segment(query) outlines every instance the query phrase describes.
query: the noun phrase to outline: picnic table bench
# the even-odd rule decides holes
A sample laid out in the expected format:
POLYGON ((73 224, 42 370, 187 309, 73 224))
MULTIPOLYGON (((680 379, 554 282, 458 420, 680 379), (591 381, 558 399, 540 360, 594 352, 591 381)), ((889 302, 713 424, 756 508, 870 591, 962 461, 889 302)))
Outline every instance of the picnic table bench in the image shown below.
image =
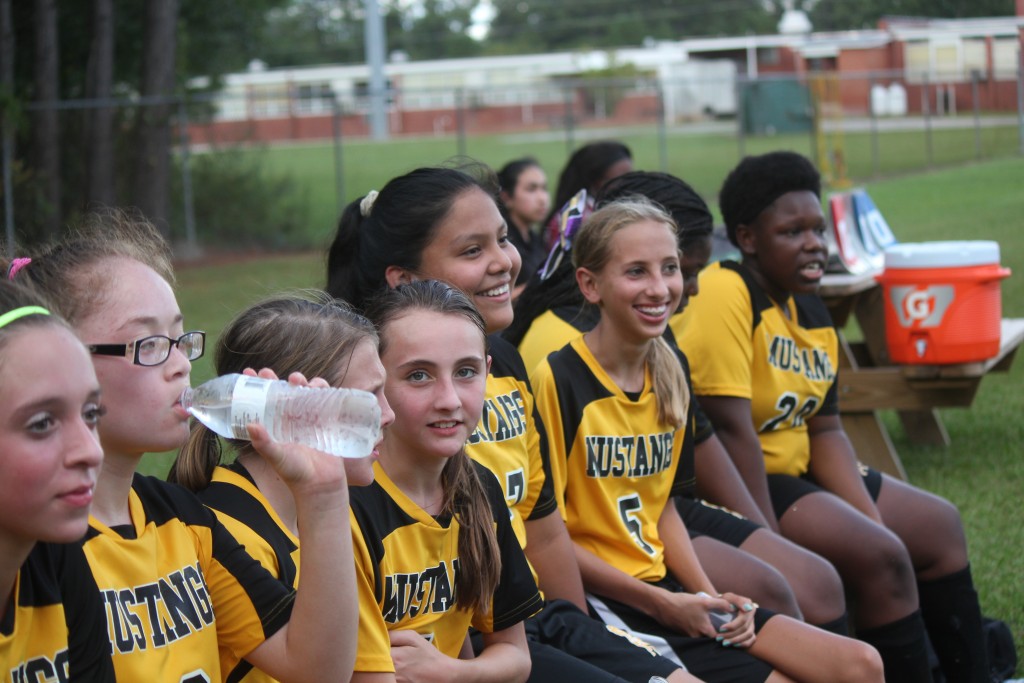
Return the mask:
POLYGON ((872 273, 861 275, 825 275, 819 292, 828 306, 839 335, 840 348, 839 395, 841 420, 860 460, 874 468, 905 480, 906 472, 878 410, 897 410, 907 437, 914 443, 949 446, 950 438, 936 409, 946 407, 970 407, 981 381, 990 372, 1004 372, 1010 369, 1017 350, 1024 340, 1024 319, 1002 319, 999 353, 986 361, 947 365, 897 365, 890 361, 886 345, 882 291, 872 273), (856 318, 863 335, 863 341, 849 342, 842 331, 851 314, 856 318))

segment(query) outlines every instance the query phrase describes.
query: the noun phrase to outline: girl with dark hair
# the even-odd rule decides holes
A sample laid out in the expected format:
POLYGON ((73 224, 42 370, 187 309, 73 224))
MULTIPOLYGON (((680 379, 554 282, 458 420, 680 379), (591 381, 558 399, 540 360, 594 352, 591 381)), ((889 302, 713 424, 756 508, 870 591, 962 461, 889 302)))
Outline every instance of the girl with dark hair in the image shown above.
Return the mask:
MULTIPOLYGON (((269 461, 295 498, 297 527, 307 545, 299 590, 292 592, 256 562, 201 501, 185 489, 135 472, 143 454, 178 448, 187 440, 189 417, 178 401, 189 380, 191 363, 204 353, 204 332, 183 330, 183 318, 173 291, 168 246, 152 224, 124 212, 112 211, 96 215, 88 226, 46 249, 17 273, 17 279, 38 288, 59 307, 92 354, 107 413, 98 430, 104 454, 84 548, 107 612, 109 645, 118 679, 222 680, 221 654, 246 659, 284 683, 348 679, 355 657, 357 612, 345 468, 340 459, 299 445, 276 443, 259 424, 248 425, 253 447, 269 461)), ((296 373, 289 380, 301 385, 308 382, 296 373)))
POLYGON ((434 680, 526 681, 531 665, 521 621, 540 608, 542 602, 510 523, 502 492, 492 473, 469 458, 464 445, 481 418, 488 362, 483 320, 466 296, 445 284, 428 279, 388 290, 372 303, 369 313, 380 331, 382 360, 387 372, 386 393, 395 408, 395 420, 381 445, 374 484, 351 492, 360 604, 359 649, 353 681, 416 680, 428 675, 434 680), (484 646, 476 658, 458 658, 471 624, 481 631, 484 646))
POLYGON ((88 529, 88 515, 102 459, 96 428, 103 412, 99 385, 86 349, 62 319, 45 308, 40 298, 5 280, 0 280, 0 549, 0 667, 8 680, 53 680, 114 681, 114 676, 105 635, 105 621, 100 597, 79 542, 88 529))
POLYGON ((546 176, 536 159, 529 156, 506 163, 497 173, 497 179, 500 186, 500 205, 509 229, 509 238, 520 254, 522 266, 516 282, 514 299, 542 264, 547 254, 543 236, 535 229, 547 214, 550 202, 546 176))
MULTIPOLYGON (((741 588, 766 607, 841 634, 847 633, 845 602, 840 576, 827 561, 773 532, 757 507, 703 412, 696 406, 695 462, 697 482, 695 495, 677 497, 677 504, 702 566, 721 589, 736 590, 741 588), (707 505, 697 495, 727 510, 707 505), (743 519, 730 511, 737 511, 747 518, 743 519)), ((707 263, 711 252, 712 215, 705 202, 686 182, 667 173, 630 172, 608 182, 598 199, 598 207, 626 198, 646 197, 666 210, 677 224, 683 289, 680 310, 698 293, 697 276, 707 263)), ((516 318, 511 329, 529 327, 519 344, 520 352, 534 367, 549 354, 596 325, 599 311, 586 305, 575 279, 568 253, 550 278, 532 283, 516 305, 516 318)), ((670 327, 666 332, 667 341, 675 346, 670 327)))
POLYGON ((589 213, 593 208, 593 200, 606 182, 633 169, 632 151, 624 144, 614 139, 587 143, 575 151, 569 158, 560 175, 551 211, 544 220, 545 230, 545 244, 548 249, 552 248, 558 240, 560 211, 579 190, 587 190, 589 205, 584 213, 589 213))
POLYGON ((604 627, 599 621, 590 618, 572 548, 554 497, 546 455, 546 443, 525 368, 515 349, 497 334, 512 322, 511 285, 519 270, 519 255, 507 239, 507 229, 492 193, 467 173, 447 168, 422 168, 391 180, 379 193, 373 193, 345 208, 329 257, 328 290, 362 307, 378 291, 419 280, 440 279, 457 288, 472 300, 487 325, 491 360, 481 421, 469 437, 468 456, 489 468, 501 484, 513 528, 547 599, 542 610, 525 622, 532 663, 531 680, 540 682, 574 680, 647 682, 655 674, 678 682, 695 680, 675 663, 604 627))
MULTIPOLYGON (((355 388, 376 394, 380 406, 382 427, 386 427, 395 419, 384 395, 384 369, 379 359, 377 335, 371 323, 348 306, 322 292, 312 291, 297 295, 276 296, 249 307, 227 325, 217 342, 214 365, 218 375, 244 372, 249 367, 267 368, 282 378, 296 372, 309 377, 322 377, 329 386, 355 388)), ((252 556, 291 590, 297 587, 300 564, 300 544, 295 501, 289 488, 248 441, 228 440, 236 456, 231 463, 222 465, 220 440, 214 432, 197 421, 193 424, 189 439, 171 468, 169 479, 194 491, 252 556)), ((223 663, 231 680, 252 682, 272 680, 267 674, 228 654, 223 663)), ((363 486, 373 481, 372 457, 344 460, 348 485, 363 486)))
POLYGON ((601 312, 596 327, 545 359, 532 374, 539 408, 547 426, 553 478, 592 607, 608 623, 648 634, 681 659, 691 672, 709 681, 882 681, 879 655, 868 645, 759 608, 740 593, 719 593, 698 562, 676 506, 668 499, 692 486, 694 414, 685 358, 663 338, 671 314, 679 305, 683 288, 675 224, 669 215, 645 199, 613 202, 586 218, 573 245, 573 261, 582 295, 601 312))
POLYGON ((989 680, 978 600, 971 577, 963 528, 956 508, 949 502, 859 464, 840 421, 837 392, 839 360, 838 338, 827 309, 817 293, 828 257, 819 173, 807 158, 793 152, 775 152, 742 160, 724 181, 719 200, 730 240, 742 251, 741 263, 726 261, 707 269, 701 278, 702 295, 672 324, 681 347, 693 362, 695 391, 764 516, 775 520, 784 535, 831 560, 855 597, 857 636, 879 649, 890 681, 931 681, 926 652, 926 627, 948 681, 977 682, 989 680))

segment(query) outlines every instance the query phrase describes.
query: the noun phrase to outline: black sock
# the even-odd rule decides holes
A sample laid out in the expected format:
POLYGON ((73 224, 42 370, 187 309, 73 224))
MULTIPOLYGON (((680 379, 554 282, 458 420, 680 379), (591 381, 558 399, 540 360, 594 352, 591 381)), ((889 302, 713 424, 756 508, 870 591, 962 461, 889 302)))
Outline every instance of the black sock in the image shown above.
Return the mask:
POLYGON ((990 679, 988 660, 978 600, 969 565, 963 569, 938 579, 918 583, 919 598, 921 611, 930 639, 933 644, 946 680, 967 683, 989 683, 990 679))
POLYGON ((905 617, 893 622, 869 629, 858 630, 857 637, 875 647, 883 660, 886 681, 905 683, 931 683, 932 679, 928 664, 925 628, 919 609, 905 617))
POLYGON ((848 612, 844 612, 841 616, 836 619, 823 623, 815 624, 816 627, 835 634, 843 636, 849 636, 848 612))

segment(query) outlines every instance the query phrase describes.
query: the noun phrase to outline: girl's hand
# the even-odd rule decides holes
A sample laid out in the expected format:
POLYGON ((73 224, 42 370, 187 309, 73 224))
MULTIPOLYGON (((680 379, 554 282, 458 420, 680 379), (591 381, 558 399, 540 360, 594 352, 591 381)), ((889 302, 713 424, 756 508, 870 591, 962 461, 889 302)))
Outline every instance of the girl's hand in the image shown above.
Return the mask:
POLYGON ((449 670, 450 658, 442 653, 417 632, 410 630, 389 631, 392 659, 394 663, 397 683, 443 683, 454 679, 449 670))
POLYGON ((664 591, 663 603, 656 617, 659 622, 675 631, 691 637, 715 637, 716 633, 709 616, 709 609, 725 609, 729 607, 726 601, 713 598, 703 598, 693 594, 664 591))
MULTIPOLYGON (((279 442, 272 439, 263 425, 252 423, 247 426, 253 447, 271 466, 296 497, 338 492, 345 489, 347 482, 343 459, 300 444, 279 442)), ((292 373, 288 378, 289 383, 297 386, 328 387, 328 383, 319 377, 309 381, 300 373, 292 373)), ((274 380, 279 379, 272 370, 264 368, 257 373, 249 368, 243 374, 274 380)))
POLYGON ((718 642, 727 647, 747 648, 751 646, 757 638, 754 629, 754 616, 757 605, 747 598, 733 593, 725 593, 719 598, 706 598, 707 601, 716 603, 711 609, 722 609, 718 605, 724 602, 728 605, 726 610, 734 614, 734 618, 720 627, 714 636, 718 642))

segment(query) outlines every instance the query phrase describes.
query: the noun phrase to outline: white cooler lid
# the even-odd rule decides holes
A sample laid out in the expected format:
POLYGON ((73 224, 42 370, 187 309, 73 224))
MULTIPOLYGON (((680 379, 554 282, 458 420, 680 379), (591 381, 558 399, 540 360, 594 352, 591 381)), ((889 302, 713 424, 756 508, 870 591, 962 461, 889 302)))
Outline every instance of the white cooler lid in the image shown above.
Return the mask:
POLYGON ((951 267, 962 267, 993 264, 998 265, 1000 261, 999 242, 979 240, 981 241, 941 241, 914 243, 898 243, 885 248, 885 268, 917 269, 951 267))

